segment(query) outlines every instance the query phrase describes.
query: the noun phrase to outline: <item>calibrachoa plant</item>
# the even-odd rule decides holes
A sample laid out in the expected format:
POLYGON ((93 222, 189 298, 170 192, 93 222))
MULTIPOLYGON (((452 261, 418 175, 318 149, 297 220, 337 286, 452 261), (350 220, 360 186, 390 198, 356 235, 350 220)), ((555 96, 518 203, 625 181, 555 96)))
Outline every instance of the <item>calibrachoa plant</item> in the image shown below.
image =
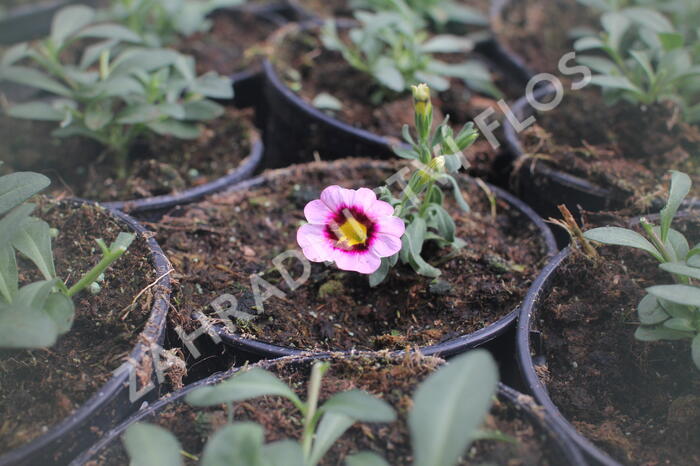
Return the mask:
POLYGON ((430 36, 423 19, 407 7, 398 11, 384 10, 375 12, 359 11, 354 14, 360 24, 350 29, 347 42, 339 35, 334 20, 326 22, 322 30, 322 41, 325 49, 340 52, 349 65, 372 77, 380 87, 371 97, 375 103, 381 102, 388 94, 408 91, 411 85, 420 82, 425 82, 438 91, 446 91, 450 85, 450 78, 461 79, 471 89, 494 96, 500 96, 500 92, 493 83, 491 72, 478 60, 465 60, 455 63, 443 61, 437 58, 437 54, 463 54, 472 50, 475 43, 468 38, 445 34, 430 36))
MULTIPOLYGON (((396 413, 389 404, 359 389, 337 393, 319 405, 322 377, 330 367, 328 362, 318 362, 313 365, 308 386, 308 396, 305 402, 286 384, 273 374, 260 368, 245 370, 217 385, 198 388, 186 396, 186 400, 191 406, 206 407, 227 404, 228 422, 207 440, 201 458, 184 451, 175 436, 160 426, 138 423, 128 428, 123 438, 133 466, 183 465, 182 456, 198 461, 201 466, 316 466, 344 433, 357 422, 374 423, 390 423, 396 421, 396 413), (233 402, 242 402, 263 396, 282 397, 290 401, 298 412, 302 432, 300 440, 280 440, 266 445, 264 427, 252 422, 233 422, 233 402)), ((498 369, 489 352, 476 350, 455 358, 432 374, 417 387, 407 419, 413 447, 413 466, 454 466, 473 440, 480 438, 504 439, 503 434, 479 431, 479 427, 490 408, 497 387, 498 369)), ((387 462, 375 452, 365 451, 349 455, 343 460, 346 466, 388 466, 387 462)))
POLYGON ((640 222, 645 234, 643 235, 632 230, 616 227, 595 228, 584 233, 585 238, 606 244, 633 247, 646 252, 660 263, 660 268, 670 273, 676 283, 668 285, 658 285, 647 288, 647 294, 638 305, 638 315, 640 324, 635 333, 637 339, 645 341, 689 339, 691 343, 691 352, 694 363, 700 370, 700 285, 700 243, 691 248, 683 234, 670 227, 678 210, 691 187, 691 180, 686 174, 673 171, 669 198, 665 207, 660 213, 660 226, 655 226, 643 217, 640 222))
POLYGON ((136 236, 129 233, 120 233, 112 245, 107 246, 101 238, 96 241, 104 257, 71 287, 66 286, 65 281, 56 275, 51 242, 54 233, 48 223, 30 215, 36 206, 25 201, 49 185, 49 179, 37 173, 20 172, 0 177, 0 348, 42 348, 52 346, 58 337, 71 329, 74 318, 75 310, 72 297, 97 282, 105 270, 125 252, 136 236), (16 252, 20 253, 31 261, 41 273, 43 279, 19 287, 19 275, 16 259, 16 252))
POLYGON ((105 154, 113 158, 118 178, 126 177, 130 149, 139 136, 149 133, 172 136, 182 139, 196 139, 202 131, 198 123, 216 118, 225 112, 222 106, 206 98, 232 98, 233 92, 229 79, 211 72, 197 77, 194 60, 173 50, 133 46, 141 40, 138 35, 123 26, 107 23, 93 24, 96 11, 85 6, 77 5, 64 8, 56 14, 49 37, 32 45, 22 43, 9 48, 0 60, 0 79, 30 86, 51 94, 51 98, 13 105, 6 111, 12 117, 57 122, 59 127, 52 134, 57 137, 80 136, 96 140, 105 147, 105 154), (65 60, 67 48, 86 38, 105 40, 76 49, 82 53, 76 65, 65 60))
POLYGON ((440 271, 426 262, 420 255, 425 241, 435 241, 440 246, 462 247, 465 243, 455 236, 455 223, 443 205, 445 197, 441 186, 446 185, 451 188, 458 204, 464 212, 470 211, 456 180, 452 175, 468 164, 461 153, 478 138, 478 133, 470 122, 455 137, 447 119, 432 131, 433 114, 429 87, 423 84, 413 87, 416 139, 410 133, 408 125, 403 128, 404 137, 410 148, 395 148, 397 155, 411 160, 414 171, 408 184, 398 199, 386 185, 376 189, 378 196, 368 188, 353 190, 331 185, 322 191, 320 199, 309 202, 303 211, 309 223, 299 227, 297 241, 308 259, 315 262, 335 262, 338 268, 370 275, 370 285, 375 286, 385 279, 390 269, 400 261, 411 266, 419 274, 430 277, 439 277, 440 271))

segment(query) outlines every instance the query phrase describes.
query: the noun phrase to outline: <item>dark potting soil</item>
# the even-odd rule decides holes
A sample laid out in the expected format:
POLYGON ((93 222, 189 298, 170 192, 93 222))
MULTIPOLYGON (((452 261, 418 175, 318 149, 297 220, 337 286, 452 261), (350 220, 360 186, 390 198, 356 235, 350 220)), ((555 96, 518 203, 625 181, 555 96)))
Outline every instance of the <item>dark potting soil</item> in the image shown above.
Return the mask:
MULTIPOLYGON (((563 263, 556 277, 553 289, 538 312, 535 325, 544 333, 547 364, 536 368, 554 402, 566 418, 585 436, 620 462, 632 465, 651 464, 696 465, 700 463, 700 373, 691 360, 689 341, 643 343, 635 339, 634 333, 638 320, 636 309, 646 287, 657 284, 673 283, 671 277, 659 269, 655 260, 628 248, 607 247, 599 249, 604 259, 595 263, 577 253, 563 263)), ((692 245, 700 241, 700 217, 673 225, 685 233, 692 245)))
MULTIPOLYGON (((326 466, 343 464, 343 459, 349 454, 365 450, 371 450, 381 455, 392 465, 407 465, 413 463, 407 415, 412 405, 412 398, 415 387, 442 363, 441 359, 420 357, 415 354, 398 360, 357 357, 333 359, 329 370, 323 378, 319 404, 337 392, 354 389, 364 390, 383 399, 394 407, 399 417, 396 422, 389 424, 355 424, 331 448, 320 464, 326 466)), ((497 441, 476 441, 458 464, 550 465, 561 463, 541 430, 524 417, 523 413, 500 401, 496 401, 484 425, 484 429, 497 430, 516 439, 514 444, 497 441)), ((227 422, 226 406, 204 409, 192 408, 183 402, 176 402, 164 409, 156 419, 146 420, 158 424, 175 434, 186 452, 199 456, 208 437, 227 422)), ((238 421, 250 420, 264 426, 267 442, 301 438, 301 416, 292 404, 284 399, 270 396, 239 403, 234 406, 234 418, 238 421)), ((292 387, 303 400, 306 396, 310 365, 289 365, 284 360, 269 364, 269 369, 292 387)), ((120 444, 100 454, 90 466, 102 466, 127 464, 128 460, 120 444)))
POLYGON ((563 55, 573 51, 573 32, 580 27, 595 31, 600 29, 595 11, 583 5, 576 0, 509 0, 501 16, 492 18, 492 28, 498 39, 507 51, 521 57, 526 65, 534 72, 547 72, 559 75, 558 64, 563 55))
MULTIPOLYGON (((76 315, 72 329, 58 340, 52 348, 29 350, 0 350, 0 452, 5 453, 37 437, 73 412, 90 397, 112 376, 112 372, 119 367, 136 344, 150 313, 153 291, 147 290, 133 304, 136 296, 156 278, 154 270, 149 261, 149 252, 144 237, 138 237, 126 253, 107 270, 99 294, 93 295, 85 291, 75 297, 76 315)), ((121 231, 128 231, 100 208, 85 206, 74 207, 42 200, 34 214, 59 230, 58 237, 53 240, 56 273, 69 284, 74 283, 101 258, 95 239, 102 238, 109 245, 121 231)), ((18 254, 21 284, 41 279, 33 266, 18 254)))
POLYGON ((260 65, 260 58, 264 52, 264 41, 277 29, 277 25, 271 20, 253 13, 239 10, 222 10, 213 15, 211 31, 203 33, 197 33, 183 40, 175 46, 183 53, 195 56, 197 72, 202 74, 212 70, 226 76, 260 65))
MULTIPOLYGON (((278 73, 285 83, 311 105, 318 94, 329 94, 341 102, 342 108, 338 111, 326 111, 329 115, 352 126, 393 139, 398 143, 402 141, 401 130, 404 124, 413 125, 414 117, 411 92, 398 94, 388 90, 376 104, 373 96, 382 90, 372 77, 350 66, 340 53, 326 50, 320 40, 318 31, 296 31, 292 29, 284 35, 283 43, 278 41, 273 59, 278 73)), ((456 132, 486 109, 493 108, 496 113, 490 118, 495 121, 501 113, 494 99, 474 92, 466 87, 463 81, 452 78, 450 87, 447 91, 440 93, 433 92, 434 120, 436 126, 449 114, 451 123, 456 132)), ((484 138, 480 138, 469 152, 470 174, 478 176, 489 176, 497 153, 484 138)), ((497 85, 501 88, 508 87, 508 80, 494 73, 497 85)), ((449 57, 442 57, 447 61, 462 60, 466 55, 454 54, 449 57)), ((522 89, 513 89, 513 96, 522 93, 522 89)))
POLYGON ((687 124, 680 120, 679 108, 671 105, 658 104, 644 108, 625 103, 619 103, 611 107, 604 102, 597 89, 586 89, 567 94, 559 107, 552 111, 537 115, 537 123, 521 136, 526 154, 534 156, 534 163, 548 163, 568 173, 579 176, 601 186, 612 190, 615 198, 623 200, 628 206, 644 211, 653 200, 666 197, 665 192, 668 185, 668 170, 679 170, 689 174, 695 183, 690 195, 700 195, 700 127, 687 124))
MULTIPOLYGON (((296 5, 323 18, 353 18, 354 9, 352 7, 352 1, 346 0, 292 0, 291 3, 296 5)), ((490 2, 489 0, 456 0, 458 4, 472 7, 478 9, 484 13, 488 13, 490 2)))
MULTIPOLYGON (((313 263, 309 281, 291 293, 270 260, 288 249, 297 250, 296 231, 304 220, 303 210, 306 203, 317 198, 324 187, 335 184, 353 188, 379 186, 400 167, 358 159, 327 164, 311 164, 290 169, 285 176, 276 176, 264 187, 214 197, 209 201, 193 205, 164 218, 155 228, 159 231, 159 238, 171 260, 180 284, 177 294, 177 312, 172 314, 176 324, 191 329, 200 325, 189 318, 193 311, 212 313, 211 301, 226 293, 233 295, 240 301, 237 309, 258 316, 238 329, 241 335, 279 345, 311 350, 402 349, 408 346, 426 346, 476 331, 496 321, 517 307, 546 255, 545 247, 535 226, 502 201, 498 201, 496 218, 491 215, 485 194, 473 183, 464 183, 463 190, 472 208, 472 213, 462 213, 451 200, 447 206, 457 224, 456 236, 465 240, 468 245, 461 250, 439 249, 433 244, 426 244, 423 257, 444 272, 437 283, 417 275, 407 266, 395 267, 383 284, 371 289, 366 276, 313 263), (249 276, 261 272, 263 278, 288 293, 285 299, 271 298, 264 302, 264 310, 256 310, 249 276)), ((301 264, 295 259, 286 262, 293 277, 301 277, 301 264)))
POLYGON ((0 158, 4 163, 0 168, 1 173, 27 170, 41 172, 53 179, 52 187, 57 195, 63 194, 101 201, 112 201, 142 198, 179 192, 214 180, 235 170, 250 152, 252 127, 250 111, 228 108, 223 116, 206 124, 199 139, 188 141, 166 136, 153 135, 142 138, 132 149, 128 176, 124 179, 117 179, 113 161, 109 155, 100 156, 102 149, 97 143, 81 138, 56 139, 49 135, 57 125, 47 123, 14 119, 0 115, 0 158))

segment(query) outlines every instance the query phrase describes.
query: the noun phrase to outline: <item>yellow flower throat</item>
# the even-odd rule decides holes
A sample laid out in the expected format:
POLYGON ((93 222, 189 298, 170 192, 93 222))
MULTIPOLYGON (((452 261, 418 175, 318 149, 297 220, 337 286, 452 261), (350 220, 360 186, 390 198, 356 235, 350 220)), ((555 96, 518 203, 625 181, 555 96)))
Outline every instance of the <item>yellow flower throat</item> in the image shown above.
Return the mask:
POLYGON ((367 239, 367 227, 350 215, 343 224, 339 226, 337 233, 339 242, 343 243, 350 247, 357 245, 364 244, 367 239))

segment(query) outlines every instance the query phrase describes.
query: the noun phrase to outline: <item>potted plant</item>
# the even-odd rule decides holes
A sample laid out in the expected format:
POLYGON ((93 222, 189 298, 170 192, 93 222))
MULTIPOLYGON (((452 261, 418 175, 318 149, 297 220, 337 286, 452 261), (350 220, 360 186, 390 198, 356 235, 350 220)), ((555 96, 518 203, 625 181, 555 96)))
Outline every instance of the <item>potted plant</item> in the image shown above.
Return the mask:
MULTIPOLYGON (((695 45, 695 32, 689 31, 677 16, 673 22, 657 11, 639 7, 631 7, 617 11, 609 11, 601 15, 603 33, 580 38, 575 44, 578 61, 589 69, 591 84, 583 89, 569 92, 554 110, 535 113, 525 97, 517 103, 514 110, 521 121, 534 113, 537 123, 518 134, 512 125, 505 126, 510 148, 516 155, 514 181, 527 200, 547 214, 554 212, 553 200, 570 205, 579 205, 589 210, 630 208, 632 212, 644 212, 661 204, 662 184, 655 174, 671 169, 687 172, 697 181, 700 146, 698 125, 698 55, 695 45)), ((691 16, 698 5, 688 4, 683 11, 691 16)), ((697 197, 697 192, 691 192, 691 197, 697 197)))
POLYGON ((72 6, 60 11, 54 19, 51 36, 32 45, 18 44, 5 52, 0 69, 0 79, 32 86, 50 94, 44 99, 10 105, 1 130, 5 133, 2 157, 13 170, 26 170, 41 167, 65 184, 72 195, 113 203, 112 206, 134 210, 152 210, 192 200, 225 187, 250 175, 260 162, 262 150, 249 117, 233 108, 225 108, 209 99, 231 97, 232 91, 229 80, 214 73, 196 76, 193 60, 172 50, 137 46, 142 39, 131 30, 113 23, 93 23, 95 11, 85 6, 72 6), (53 127, 43 120, 55 122, 52 134, 62 142, 44 136, 53 127), (95 43, 85 41, 93 38, 104 39, 95 43), (131 198, 141 199, 133 202, 125 201, 131 198), (9 117, 30 120, 24 122, 9 117))
POLYGON ((477 464, 490 461, 502 464, 516 457, 526 465, 567 459, 568 464, 582 464, 577 451, 549 428, 547 419, 533 414, 524 397, 503 386, 499 387, 497 398, 491 396, 496 392, 497 370, 488 353, 478 351, 457 358, 446 364, 442 360, 413 353, 400 357, 361 353, 346 357, 330 355, 318 358, 284 358, 219 374, 189 387, 134 417, 78 458, 74 464, 115 464, 129 457, 135 462, 146 460, 151 464, 167 458, 170 464, 181 464, 183 457, 203 465, 224 464, 225 457, 245 461, 241 451, 248 451, 251 465, 256 459, 274 464, 421 464, 437 466, 456 464, 477 464), (448 410, 456 410, 461 415, 447 416, 448 410))
POLYGON ((92 0, 84 0, 80 1, 66 0, 40 1, 10 0, 0 7, 0 44, 7 45, 19 42, 33 40, 43 36, 49 31, 52 19, 56 12, 62 8, 71 4, 81 3, 90 5, 96 2, 92 0))
POLYGON ((169 266, 160 248, 139 224, 125 215, 83 202, 59 202, 41 198, 35 205, 23 202, 48 185, 49 179, 40 174, 21 172, 0 177, 0 251, 2 256, 0 274, 0 380, 4 390, 0 400, 4 426, 0 439, 1 450, 0 465, 64 464, 97 438, 97 431, 111 428, 138 408, 138 404, 129 402, 129 372, 150 381, 150 346, 163 342, 170 293, 169 266), (112 374, 128 356, 133 370, 112 374))
POLYGON ((541 263, 557 249, 550 231, 530 209, 503 191, 478 180, 456 175, 464 159, 460 152, 476 141, 477 134, 469 124, 456 135, 445 123, 432 131, 432 111, 428 87, 416 87, 416 139, 405 129, 413 149, 399 149, 399 154, 411 160, 411 164, 348 159, 329 163, 313 163, 267 173, 211 200, 171 212, 156 226, 180 279, 179 310, 172 323, 195 357, 207 331, 236 349, 239 360, 295 354, 303 351, 396 350, 419 345, 425 354, 452 355, 492 340, 512 325, 519 302, 541 263), (321 219, 331 210, 340 228, 337 233, 321 219), (340 270, 309 262, 334 261, 340 270), (343 222, 345 203, 355 217, 343 222), (377 195, 366 186, 378 186, 377 195), (334 256, 341 249, 348 254, 334 256))
MULTIPOLYGON (((357 23, 327 21, 321 24, 290 25, 273 38, 269 57, 264 64, 266 80, 266 98, 270 114, 267 124, 269 167, 281 167, 296 161, 311 161, 316 151, 324 160, 369 153, 380 158, 393 156, 392 146, 400 142, 402 124, 412 118, 410 86, 425 81, 438 92, 435 105, 438 121, 449 113, 455 128, 459 128, 486 108, 496 107, 495 99, 502 95, 494 83, 495 78, 483 60, 469 55, 476 43, 467 37, 432 33, 425 18, 405 6, 357 12, 357 23)), ((484 142, 472 164, 472 170, 488 170, 496 152, 484 142)))
POLYGON ((629 464, 652 463, 693 464, 699 455, 697 437, 700 366, 699 307, 697 280, 699 275, 698 248, 700 219, 695 211, 677 212, 691 185, 688 175, 674 172, 667 205, 656 218, 642 218, 632 222, 619 217, 607 220, 605 227, 590 229, 582 234, 575 225, 572 229, 579 245, 562 251, 544 270, 531 289, 522 308, 518 328, 518 358, 529 390, 594 462, 601 464, 629 464), (594 249, 592 241, 610 246, 594 249), (541 341, 532 340, 538 333, 541 341))

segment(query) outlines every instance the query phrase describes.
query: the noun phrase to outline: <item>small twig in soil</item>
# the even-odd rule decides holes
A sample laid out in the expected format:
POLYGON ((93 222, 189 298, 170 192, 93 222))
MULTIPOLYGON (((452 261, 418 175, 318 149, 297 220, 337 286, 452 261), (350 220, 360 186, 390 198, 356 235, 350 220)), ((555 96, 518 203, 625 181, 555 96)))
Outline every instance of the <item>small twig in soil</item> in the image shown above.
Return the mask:
POLYGON ((120 311, 124 313, 121 318, 122 322, 126 319, 140 297, 146 292, 158 284, 160 280, 174 272, 174 269, 171 268, 163 274, 150 284, 148 285, 137 294, 130 304, 120 311))

